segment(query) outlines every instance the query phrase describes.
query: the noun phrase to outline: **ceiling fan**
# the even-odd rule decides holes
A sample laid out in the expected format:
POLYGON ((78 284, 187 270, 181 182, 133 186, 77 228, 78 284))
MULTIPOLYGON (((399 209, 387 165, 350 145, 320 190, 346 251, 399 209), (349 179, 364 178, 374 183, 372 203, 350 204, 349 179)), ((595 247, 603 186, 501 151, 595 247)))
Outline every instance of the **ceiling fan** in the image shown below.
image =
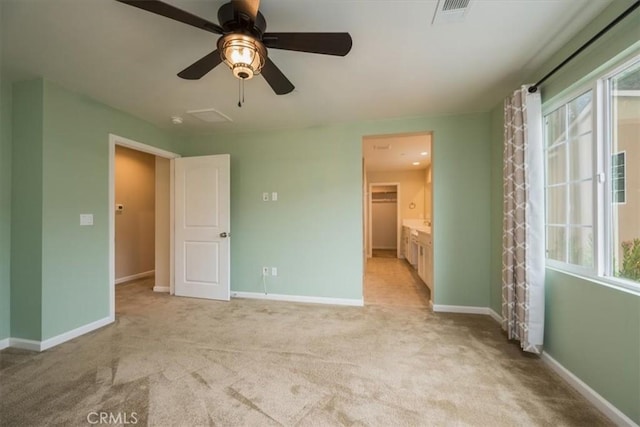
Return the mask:
POLYGON ((118 1, 219 35, 216 49, 180 72, 178 76, 184 79, 198 80, 222 62, 229 66, 235 77, 243 81, 251 78, 255 75, 261 74, 277 95, 288 94, 294 89, 293 85, 268 56, 267 48, 279 49, 339 56, 345 56, 353 46, 350 34, 345 32, 312 32, 274 33, 266 32, 266 20, 259 10, 259 0, 233 0, 221 6, 218 11, 218 20, 221 25, 216 24, 158 0, 116 0, 118 1))

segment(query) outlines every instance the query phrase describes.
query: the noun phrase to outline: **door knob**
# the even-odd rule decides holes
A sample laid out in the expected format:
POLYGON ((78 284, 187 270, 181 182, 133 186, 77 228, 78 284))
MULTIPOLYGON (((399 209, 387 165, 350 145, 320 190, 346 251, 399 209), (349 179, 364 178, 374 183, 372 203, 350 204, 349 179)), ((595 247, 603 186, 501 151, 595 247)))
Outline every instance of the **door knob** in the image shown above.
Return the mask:
POLYGON ((219 237, 224 238, 228 237, 229 235, 230 237, 230 233, 224 232, 223 232, 219 234, 219 237))

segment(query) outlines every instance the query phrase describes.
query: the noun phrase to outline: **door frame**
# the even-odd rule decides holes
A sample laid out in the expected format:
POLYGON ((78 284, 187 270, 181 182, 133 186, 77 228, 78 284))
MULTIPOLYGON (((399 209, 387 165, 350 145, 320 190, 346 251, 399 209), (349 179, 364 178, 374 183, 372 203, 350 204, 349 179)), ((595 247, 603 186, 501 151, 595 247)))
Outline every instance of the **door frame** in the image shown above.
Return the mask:
POLYGON ((171 160, 170 161, 170 228, 169 232, 170 240, 170 294, 174 294, 174 280, 173 273, 174 251, 173 247, 174 241, 174 229, 173 225, 174 203, 174 163, 173 159, 182 157, 178 154, 110 133, 108 140, 108 218, 109 240, 109 310, 111 319, 115 319, 115 156, 116 146, 122 146, 171 160))
POLYGON ((401 206, 400 202, 401 198, 401 184, 398 182, 378 182, 374 183, 369 183, 368 212, 367 226, 368 246, 367 258, 372 258, 373 247, 372 206, 373 202, 372 191, 373 187, 380 186, 395 186, 397 195, 396 202, 396 257, 400 259, 401 251, 400 243, 401 241, 401 212, 400 210, 401 206))

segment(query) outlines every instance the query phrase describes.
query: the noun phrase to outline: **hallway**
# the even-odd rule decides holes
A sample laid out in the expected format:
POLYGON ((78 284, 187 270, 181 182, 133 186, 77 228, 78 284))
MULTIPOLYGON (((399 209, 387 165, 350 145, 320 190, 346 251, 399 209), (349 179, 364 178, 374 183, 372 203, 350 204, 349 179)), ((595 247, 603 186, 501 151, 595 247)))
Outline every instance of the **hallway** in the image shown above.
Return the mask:
POLYGON ((364 297, 365 305, 376 305, 402 307, 420 307, 429 308, 430 292, 428 288, 418 276, 416 271, 411 268, 407 261, 393 257, 375 256, 367 260, 365 271, 364 288, 364 297))

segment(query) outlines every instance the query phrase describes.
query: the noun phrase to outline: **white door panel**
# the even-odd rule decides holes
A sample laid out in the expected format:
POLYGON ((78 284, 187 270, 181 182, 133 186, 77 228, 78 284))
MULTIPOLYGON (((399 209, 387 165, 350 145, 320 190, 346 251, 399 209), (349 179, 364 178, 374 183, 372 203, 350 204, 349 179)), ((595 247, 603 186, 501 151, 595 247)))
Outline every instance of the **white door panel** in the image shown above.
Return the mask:
POLYGON ((182 296, 228 300, 230 296, 230 241, 229 237, 230 225, 230 155, 224 155, 178 158, 175 162, 175 252, 175 295, 182 296))
MULTIPOLYGON (((212 194, 211 189, 219 190, 219 178, 217 169, 208 169, 206 164, 200 164, 197 169, 185 170, 184 184, 185 200, 185 225, 189 227, 219 227, 217 191, 212 194), (202 197, 203 194, 210 194, 210 197, 202 197)), ((197 163, 202 163, 199 159, 197 163)))

